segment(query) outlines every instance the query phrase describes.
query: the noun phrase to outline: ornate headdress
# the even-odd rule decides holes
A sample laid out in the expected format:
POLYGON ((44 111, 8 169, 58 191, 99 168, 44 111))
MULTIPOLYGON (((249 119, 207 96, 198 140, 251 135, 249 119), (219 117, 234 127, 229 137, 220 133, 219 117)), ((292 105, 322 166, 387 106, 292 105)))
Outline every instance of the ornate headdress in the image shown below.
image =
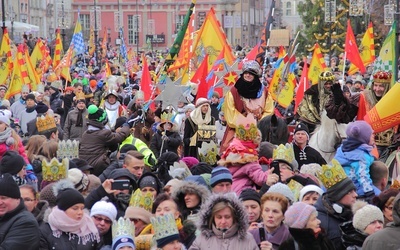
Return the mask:
POLYGON ((59 180, 67 178, 68 171, 69 167, 69 161, 66 157, 60 162, 55 158, 54 158, 49 162, 45 160, 42 161, 42 171, 43 181, 51 182, 55 182, 59 180))
POLYGON ((253 141, 260 140, 260 135, 257 127, 257 123, 253 115, 249 113, 246 117, 242 115, 239 116, 237 120, 237 125, 235 133, 236 133, 236 138, 237 138, 242 141, 253 141))
POLYGON ((179 239, 179 234, 178 229, 176 225, 175 219, 172 214, 167 214, 163 216, 159 216, 152 218, 151 219, 151 223, 155 232, 154 236, 157 243, 157 247, 160 248, 164 247, 167 244, 175 240, 179 239))
POLYGON ((389 83, 391 82, 392 74, 391 72, 382 71, 378 71, 374 74, 373 75, 373 82, 382 83, 389 83))
POLYGON ((202 142, 201 147, 198 149, 199 153, 200 160, 201 162, 205 162, 211 165, 214 165, 217 161, 218 150, 217 146, 213 140, 212 139, 209 143, 205 142, 202 142))
POLYGON ((163 112, 161 115, 161 123, 165 123, 168 122, 172 123, 172 118, 173 120, 174 114, 171 112, 163 112))
POLYGON ((67 158, 70 160, 71 160, 75 158, 79 158, 79 141, 75 140, 61 140, 63 141, 59 141, 58 144, 57 157, 60 159, 67 158))
POLYGON ((142 208, 150 212, 152 211, 153 201, 153 196, 150 192, 146 192, 144 195, 143 192, 139 189, 137 189, 131 196, 130 203, 129 201, 129 206, 142 208))
POLYGON ((81 100, 85 100, 85 94, 82 92, 77 92, 79 93, 75 93, 75 101, 81 100))
POLYGON ((113 240, 112 245, 112 249, 120 249, 120 248, 125 246, 129 246, 135 249, 134 237, 135 233, 135 225, 129 219, 125 219, 121 216, 116 222, 115 220, 112 226, 112 236, 113 240))
POLYGON ((52 115, 48 114, 45 115, 47 116, 43 116, 37 117, 36 124, 38 131, 39 134, 44 134, 47 132, 54 131, 52 130, 57 129, 56 126, 55 119, 52 115))
POLYGON ((192 175, 192 174, 185 162, 181 160, 182 161, 176 162, 174 162, 173 166, 170 166, 170 170, 168 172, 170 176, 174 179, 183 180, 187 177, 192 175))
POLYGON ((298 166, 298 164, 296 160, 295 161, 294 151, 292 145, 288 143, 285 144, 287 145, 280 144, 277 148, 273 149, 273 159, 276 160, 285 162, 291 166, 293 170, 297 170, 298 166))
POLYGON ((322 171, 318 172, 317 176, 321 181, 325 187, 326 188, 328 189, 346 178, 347 178, 347 176, 343 168, 337 160, 333 159, 331 163, 333 165, 322 165, 322 171))
POLYGON ((333 81, 335 80, 335 76, 331 73, 333 72, 327 71, 325 71, 321 73, 319 77, 320 80, 323 81, 333 81))

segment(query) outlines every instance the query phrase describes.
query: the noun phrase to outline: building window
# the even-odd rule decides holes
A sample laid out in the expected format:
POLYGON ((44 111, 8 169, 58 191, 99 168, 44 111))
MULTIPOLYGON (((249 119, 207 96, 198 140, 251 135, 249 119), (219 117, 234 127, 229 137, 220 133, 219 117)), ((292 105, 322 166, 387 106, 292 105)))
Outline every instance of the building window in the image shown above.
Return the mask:
POLYGON ((80 17, 80 21, 82 29, 82 33, 85 39, 89 37, 90 29, 90 14, 80 14, 79 17, 80 17))
POLYGON ((140 22, 140 16, 138 15, 128 15, 128 44, 131 45, 137 45, 139 42, 140 22))
POLYGON ((177 33, 180 29, 182 27, 185 15, 177 15, 176 18, 176 29, 175 33, 177 33))
POLYGON ((291 2, 287 2, 286 5, 286 16, 291 16, 292 15, 291 6, 291 2))

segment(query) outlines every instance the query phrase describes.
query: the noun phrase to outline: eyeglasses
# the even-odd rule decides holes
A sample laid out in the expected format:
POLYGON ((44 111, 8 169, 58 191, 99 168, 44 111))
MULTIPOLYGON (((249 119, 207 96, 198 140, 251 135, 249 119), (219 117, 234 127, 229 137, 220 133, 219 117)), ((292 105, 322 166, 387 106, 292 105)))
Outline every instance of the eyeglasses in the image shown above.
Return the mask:
POLYGON ((113 222, 111 220, 96 216, 93 216, 94 219, 99 222, 104 221, 105 224, 110 224, 113 222))
POLYGON ((32 202, 36 200, 34 199, 33 199, 26 197, 27 198, 23 198, 24 202, 32 202))

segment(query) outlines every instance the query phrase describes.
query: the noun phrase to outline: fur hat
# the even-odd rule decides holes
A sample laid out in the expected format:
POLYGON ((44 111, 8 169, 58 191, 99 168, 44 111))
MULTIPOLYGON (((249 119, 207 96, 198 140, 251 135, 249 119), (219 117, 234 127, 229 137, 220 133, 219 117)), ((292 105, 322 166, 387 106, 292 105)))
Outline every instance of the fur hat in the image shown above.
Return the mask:
POLYGON ((19 171, 20 172, 24 165, 27 165, 25 161, 22 156, 21 156, 16 152, 12 150, 10 150, 5 153, 0 161, 0 173, 3 174, 8 173, 12 175, 16 175, 19 171))
POLYGON ((352 206, 353 214, 354 214, 353 219, 353 226, 360 231, 363 232, 367 226, 373 222, 377 221, 377 220, 383 223, 384 219, 382 211, 377 207, 373 205, 370 205, 365 202, 361 201, 356 201, 356 203, 352 206))
POLYGON ((228 182, 232 183, 232 175, 228 169, 225 167, 219 166, 215 168, 214 168, 211 173, 211 178, 210 183, 211 187, 215 187, 218 183, 224 182, 228 182))
POLYGON ((114 204, 113 203, 102 200, 95 203, 92 207, 90 212, 90 216, 100 215, 108 217, 111 221, 114 221, 116 219, 117 215, 117 210, 114 204))
POLYGON ((352 138, 357 140, 365 144, 369 144, 371 136, 373 132, 372 128, 367 122, 360 120, 361 121, 357 121, 349 123, 346 129, 346 134, 348 138, 352 138))
POLYGON ((15 199, 17 199, 21 198, 20 192, 19 188, 17 184, 11 175, 6 173, 0 176, 0 196, 3 196, 15 199))
POLYGON ((291 228, 304 229, 306 226, 310 218, 313 213, 317 213, 317 211, 315 207, 303 202, 297 202, 287 208, 289 209, 284 214, 285 217, 284 222, 287 226, 291 228))
POLYGON ((282 183, 279 182, 271 186, 267 192, 268 193, 278 193, 283 195, 287 198, 290 203, 293 203, 295 200, 294 194, 293 193, 288 186, 282 183))

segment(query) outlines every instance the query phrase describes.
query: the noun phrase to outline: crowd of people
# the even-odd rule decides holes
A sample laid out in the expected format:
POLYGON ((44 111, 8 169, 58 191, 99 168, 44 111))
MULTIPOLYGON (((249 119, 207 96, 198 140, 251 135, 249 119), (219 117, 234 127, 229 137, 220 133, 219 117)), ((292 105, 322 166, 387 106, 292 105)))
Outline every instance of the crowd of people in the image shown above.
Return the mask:
MULTIPOLYGON (((291 249, 397 249, 400 244, 398 235, 400 231, 400 184, 397 179, 399 159, 392 160, 392 165, 386 165, 385 160, 379 157, 392 145, 398 150, 399 145, 397 126, 379 134, 362 118, 390 89, 391 73, 382 71, 373 73, 370 89, 357 77, 353 85, 351 77, 341 79, 328 70, 320 75, 320 82, 307 90, 295 116, 287 119, 294 127, 291 141, 286 141, 288 130, 281 145, 275 145, 268 141, 262 141, 262 131, 270 128, 268 139, 274 132, 270 124, 266 127, 258 122, 272 115, 282 116, 265 83, 259 62, 250 60, 243 63, 241 74, 235 84, 226 93, 212 92, 209 98, 197 97, 195 92, 182 94, 174 105, 164 107, 161 99, 151 109, 141 88, 141 71, 130 75, 111 64, 112 76, 104 77, 104 70, 95 69, 90 72, 76 66, 71 74, 73 81, 67 84, 55 77, 50 68, 35 92, 24 85, 19 95, 9 100, 4 99, 8 87, 0 84, 0 249, 85 249, 89 250, 156 249, 173 250, 221 249, 266 250, 291 249), (330 119, 347 124, 346 137, 338 146, 333 160, 326 159, 314 148, 309 145, 311 133, 320 122, 323 110, 330 119)), ((152 71, 160 67, 150 63, 152 71)))

